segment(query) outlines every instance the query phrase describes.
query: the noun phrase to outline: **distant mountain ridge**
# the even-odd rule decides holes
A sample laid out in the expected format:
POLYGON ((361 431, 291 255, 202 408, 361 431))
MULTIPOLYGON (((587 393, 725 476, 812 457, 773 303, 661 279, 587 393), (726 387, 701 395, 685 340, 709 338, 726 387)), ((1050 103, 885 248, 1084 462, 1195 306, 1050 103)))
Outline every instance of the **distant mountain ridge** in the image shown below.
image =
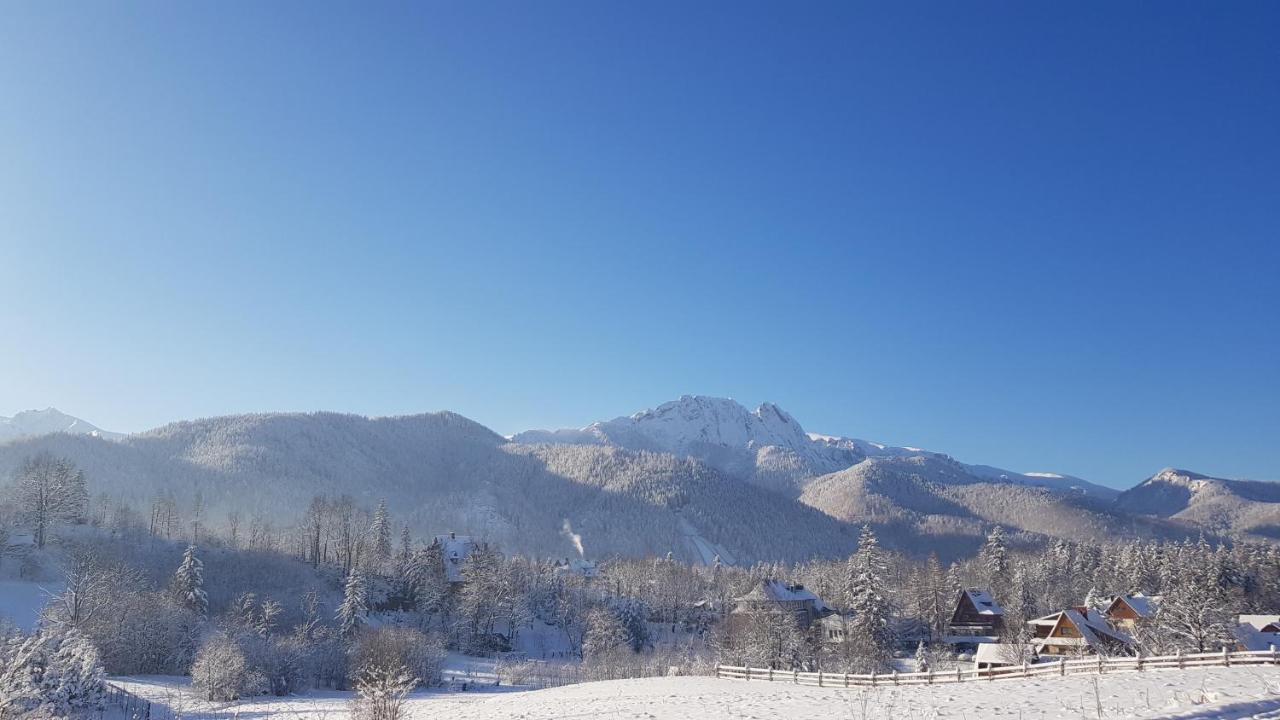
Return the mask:
POLYGON ((1216 532, 1255 539, 1280 539, 1280 483, 1217 478, 1178 468, 1165 468, 1133 488, 1122 493, 1116 500, 1117 508, 1131 513, 1186 522, 1216 532))
POLYGON ((103 430, 81 419, 65 414, 54 408, 47 408, 43 410, 31 410, 19 412, 12 417, 0 417, 0 443, 28 437, 34 437, 55 433, 65 433, 75 435, 87 435, 111 439, 121 439, 122 434, 103 430))
POLYGON ((1052 473, 1020 473, 990 466, 960 464, 945 454, 912 447, 895 447, 858 439, 804 432, 797 419, 768 401, 752 412, 732 399, 689 395, 630 416, 593 423, 581 429, 533 430, 513 435, 513 443, 598 444, 671 453, 680 456, 697 458, 727 472, 749 478, 758 485, 798 497, 807 483, 820 476, 846 469, 871 458, 939 458, 955 463, 957 471, 970 475, 974 479, 1044 487, 1062 491, 1074 491, 1106 499, 1114 498, 1119 491, 1074 477, 1052 473))
POLYGON ((295 525, 313 495, 350 495, 366 509, 385 497, 399 522, 407 522, 419 537, 452 530, 492 540, 512 552, 558 557, 577 552, 564 528, 581 537, 589 557, 672 554, 688 561, 742 563, 846 556, 855 546, 860 526, 872 524, 887 547, 915 554, 937 552, 944 561, 972 555, 993 525, 1004 526, 1014 544, 1038 544, 1053 538, 1112 542, 1130 538, 1189 538, 1204 532, 1280 541, 1280 485, 1221 480, 1168 469, 1114 500, 1079 479, 1049 474, 1019 474, 988 466, 964 464, 942 453, 807 433, 791 415, 769 403, 750 412, 732 400, 689 396, 648 411, 570 431, 532 431, 507 439, 467 417, 448 412, 377 418, 331 413, 265 413, 184 421, 109 441, 91 425, 58 420, 49 432, 0 442, 0 486, 31 454, 46 451, 72 459, 87 473, 91 493, 103 503, 124 502, 144 510, 159 493, 172 494, 184 509, 203 497, 207 523, 215 524, 232 512, 262 521, 279 533, 295 525))

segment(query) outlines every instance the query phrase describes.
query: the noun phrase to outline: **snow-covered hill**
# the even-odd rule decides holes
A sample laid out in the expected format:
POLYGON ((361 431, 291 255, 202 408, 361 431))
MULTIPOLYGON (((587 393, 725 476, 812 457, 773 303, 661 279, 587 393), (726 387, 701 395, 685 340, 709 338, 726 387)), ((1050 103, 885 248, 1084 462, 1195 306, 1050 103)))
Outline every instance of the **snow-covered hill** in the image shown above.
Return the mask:
POLYGON ((1280 483, 1222 479, 1182 469, 1165 468, 1135 487, 1124 492, 1115 501, 1116 507, 1126 512, 1183 521, 1218 532, 1272 539, 1280 538, 1280 483))
POLYGON ((870 458, 938 458, 952 462, 954 469, 966 476, 961 482, 988 481, 1029 485, 1111 499, 1118 491, 1071 476, 1044 472, 1020 473, 986 465, 958 464, 945 454, 914 447, 896 447, 864 440, 806 432, 795 418, 773 403, 764 403, 752 411, 731 399, 687 395, 631 416, 593 423, 581 429, 533 430, 517 434, 511 439, 516 443, 598 444, 663 452, 700 459, 728 473, 741 476, 767 488, 797 497, 815 477, 846 469, 870 458))
POLYGON ((102 437, 108 439, 117 439, 124 436, 119 433, 105 431, 81 419, 65 414, 54 408, 47 408, 43 410, 31 410, 19 412, 12 417, 0 417, 0 443, 13 440, 56 433, 102 437))

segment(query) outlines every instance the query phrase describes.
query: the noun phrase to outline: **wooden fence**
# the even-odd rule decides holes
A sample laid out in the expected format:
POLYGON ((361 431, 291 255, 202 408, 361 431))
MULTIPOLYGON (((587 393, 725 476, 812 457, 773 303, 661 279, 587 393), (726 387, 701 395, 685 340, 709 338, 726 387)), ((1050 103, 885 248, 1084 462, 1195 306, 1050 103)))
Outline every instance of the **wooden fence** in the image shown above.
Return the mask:
MULTIPOLYGON (((189 712, 160 703, 153 703, 111 682, 107 683, 104 705, 108 707, 114 707, 123 712, 123 716, 128 720, 233 720, 237 714, 233 712, 189 712)), ((95 717, 117 716, 121 713, 108 713, 105 708, 97 713, 95 717)))
POLYGON ((715 665, 715 676, 724 679, 783 682, 807 686, 839 688, 937 684, 1048 676, 1062 676, 1086 673, 1131 672, 1154 669, 1280 665, 1280 657, 1274 649, 1263 651, 1228 651, 1160 656, 1065 658, 1059 660, 980 670, 958 668, 954 670, 905 673, 860 674, 815 672, 715 665))

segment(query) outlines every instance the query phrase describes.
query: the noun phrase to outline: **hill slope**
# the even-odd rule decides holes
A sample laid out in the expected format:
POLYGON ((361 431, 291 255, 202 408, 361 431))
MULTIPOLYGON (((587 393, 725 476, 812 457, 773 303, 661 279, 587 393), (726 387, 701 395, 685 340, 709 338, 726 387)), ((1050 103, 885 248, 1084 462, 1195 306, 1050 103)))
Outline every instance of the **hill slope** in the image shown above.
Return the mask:
POLYGON ((1174 468, 1166 468, 1122 494, 1115 500, 1115 506, 1125 512, 1186 522, 1216 532, 1255 538, 1280 539, 1280 484, 1268 482, 1222 479, 1174 468))

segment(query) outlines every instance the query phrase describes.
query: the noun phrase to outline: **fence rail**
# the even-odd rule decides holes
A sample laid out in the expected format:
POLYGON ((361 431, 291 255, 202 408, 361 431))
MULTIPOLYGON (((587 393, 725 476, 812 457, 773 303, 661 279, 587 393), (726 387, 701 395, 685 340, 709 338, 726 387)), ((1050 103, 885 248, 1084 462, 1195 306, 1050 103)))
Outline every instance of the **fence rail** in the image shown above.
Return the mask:
POLYGON ((841 688, 937 684, 1090 673, 1133 672, 1154 669, 1280 665, 1280 656, 1274 648, 1266 651, 1247 651, 1181 654, 1163 656, 1103 657, 1058 660, 987 669, 962 669, 906 673, 858 674, 816 672, 716 665, 715 677, 726 679, 783 682, 808 686, 841 688))
POLYGON ((121 686, 108 682, 106 688, 103 709, 96 713, 97 718, 108 718, 107 707, 115 707, 119 712, 109 714, 114 717, 122 714, 126 720, 233 720, 238 714, 234 712, 190 712, 161 703, 154 703, 129 691, 121 686))

